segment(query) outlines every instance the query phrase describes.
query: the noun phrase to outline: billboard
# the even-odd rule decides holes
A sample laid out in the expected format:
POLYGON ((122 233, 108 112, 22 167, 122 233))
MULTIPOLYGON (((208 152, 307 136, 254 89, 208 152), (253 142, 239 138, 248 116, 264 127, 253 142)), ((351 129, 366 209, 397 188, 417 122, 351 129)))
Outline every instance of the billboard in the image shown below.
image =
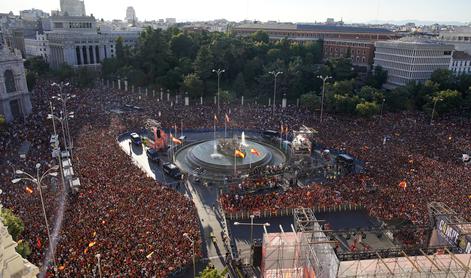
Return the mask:
POLYGON ((449 223, 451 222, 449 218, 445 216, 437 216, 437 228, 439 237, 443 239, 447 242, 454 247, 458 248, 461 253, 466 253, 471 254, 471 224, 466 223, 462 224, 456 223, 449 223))

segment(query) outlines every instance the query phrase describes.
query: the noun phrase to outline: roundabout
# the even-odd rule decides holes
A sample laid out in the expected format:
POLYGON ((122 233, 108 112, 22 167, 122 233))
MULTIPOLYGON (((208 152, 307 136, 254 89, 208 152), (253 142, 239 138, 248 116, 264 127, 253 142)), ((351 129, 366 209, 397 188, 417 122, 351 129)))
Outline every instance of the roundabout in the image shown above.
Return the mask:
POLYGON ((244 134, 240 140, 236 138, 230 139, 202 140, 184 145, 180 147, 175 151, 174 162, 181 170, 189 175, 198 176, 204 176, 205 179, 220 181, 224 180, 229 177, 233 179, 248 175, 257 168, 273 165, 282 165, 286 163, 287 159, 287 155, 280 149, 272 145, 253 138, 246 139, 244 134))

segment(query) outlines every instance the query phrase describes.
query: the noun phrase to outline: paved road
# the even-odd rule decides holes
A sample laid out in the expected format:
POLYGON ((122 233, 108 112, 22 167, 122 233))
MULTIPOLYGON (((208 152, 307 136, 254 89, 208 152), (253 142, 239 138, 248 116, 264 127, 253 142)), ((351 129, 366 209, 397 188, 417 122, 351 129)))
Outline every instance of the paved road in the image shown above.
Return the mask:
MULTIPOLYGON (((179 192, 192 199, 196 206, 200 222, 202 233, 202 238, 204 241, 203 251, 205 256, 205 260, 209 259, 214 266, 219 269, 224 269, 224 259, 227 251, 223 244, 222 235, 223 227, 221 223, 222 215, 217 211, 213 210, 212 206, 216 203, 218 191, 217 187, 206 187, 195 182, 187 181, 184 185, 178 188, 179 192), (216 237, 216 245, 209 239, 211 231, 216 237)), ((159 181, 168 186, 175 188, 178 181, 162 173, 161 166, 148 160, 145 151, 145 147, 138 147, 129 143, 131 139, 125 139, 118 143, 123 150, 132 157, 134 163, 152 178, 159 181), (131 146, 132 152, 129 151, 131 146)), ((166 154, 162 154, 161 158, 165 161, 167 160, 166 154)))

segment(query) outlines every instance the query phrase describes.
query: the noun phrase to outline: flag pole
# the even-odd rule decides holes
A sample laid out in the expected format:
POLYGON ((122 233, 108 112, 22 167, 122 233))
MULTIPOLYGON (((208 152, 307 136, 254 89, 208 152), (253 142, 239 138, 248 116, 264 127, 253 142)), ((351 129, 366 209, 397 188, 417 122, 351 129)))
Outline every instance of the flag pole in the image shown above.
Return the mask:
POLYGON ((183 136, 183 120, 181 120, 181 136, 183 136))
POLYGON ((225 119, 225 127, 224 140, 226 138, 227 130, 227 119, 225 119))
POLYGON ((236 171, 237 161, 235 151, 234 153, 234 177, 236 177, 236 171))

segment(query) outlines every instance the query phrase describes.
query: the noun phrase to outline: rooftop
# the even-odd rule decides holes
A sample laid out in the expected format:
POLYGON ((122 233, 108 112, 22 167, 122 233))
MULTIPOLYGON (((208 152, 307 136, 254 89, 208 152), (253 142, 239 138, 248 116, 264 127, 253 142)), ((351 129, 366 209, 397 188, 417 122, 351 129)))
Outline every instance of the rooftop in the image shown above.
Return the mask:
POLYGON ((279 23, 259 23, 255 24, 244 24, 235 28, 248 29, 260 29, 291 30, 306 31, 325 32, 329 32, 352 33, 363 33, 372 34, 370 33, 379 34, 392 34, 393 32, 387 29, 383 28, 362 27, 350 26, 327 25, 313 24, 301 24, 279 23))

